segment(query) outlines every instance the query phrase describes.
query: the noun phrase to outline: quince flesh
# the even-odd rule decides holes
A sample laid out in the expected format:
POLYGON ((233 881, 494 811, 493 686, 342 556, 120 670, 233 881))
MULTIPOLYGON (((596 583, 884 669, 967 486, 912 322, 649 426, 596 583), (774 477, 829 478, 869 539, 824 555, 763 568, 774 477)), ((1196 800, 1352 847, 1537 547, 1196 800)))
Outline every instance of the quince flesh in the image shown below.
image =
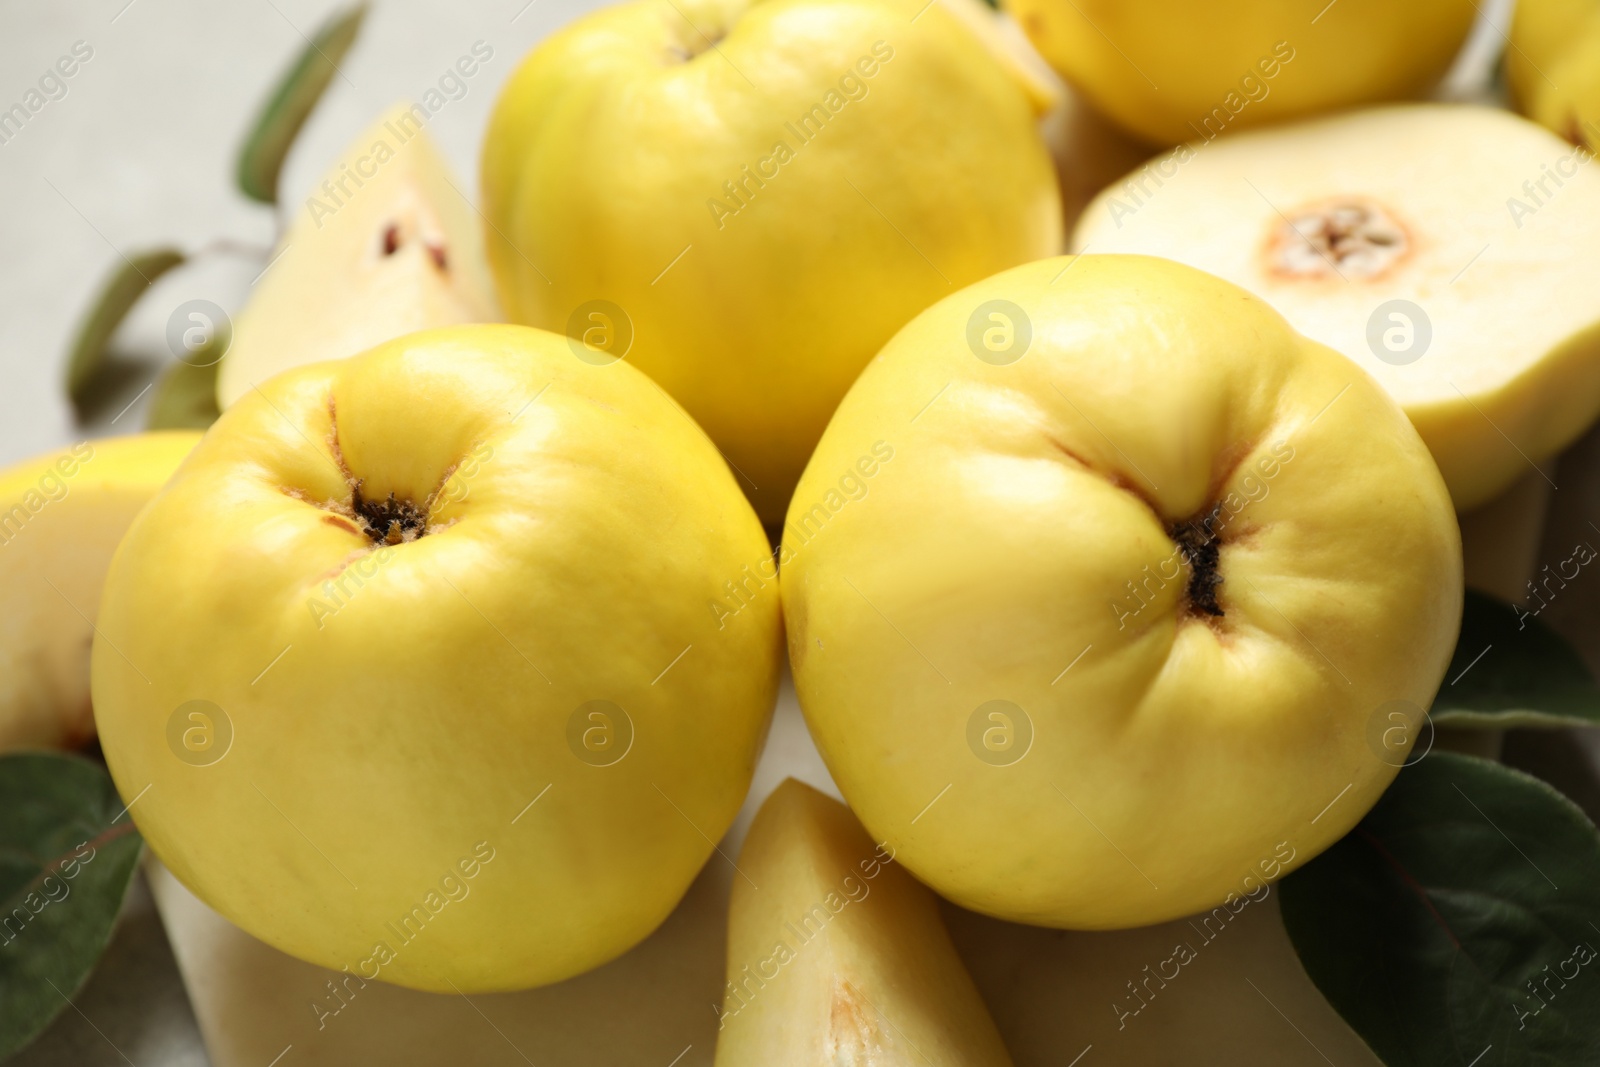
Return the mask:
POLYGON ((353 355, 391 338, 421 329, 499 320, 485 260, 479 219, 431 138, 411 111, 396 105, 351 142, 306 201, 235 324, 229 349, 219 368, 217 394, 222 410, 276 374, 300 365, 353 355))
POLYGON ((1600 291, 1583 281, 1600 271, 1600 172, 1574 161, 1574 150, 1547 131, 1506 111, 1472 106, 1408 105, 1364 111, 1246 134, 1205 146, 1192 146, 1169 178, 1141 171, 1107 188, 1080 218, 1073 240, 1076 249, 1166 256, 1226 278, 1270 302, 1300 331, 1355 360, 1394 396, 1428 444, 1460 511, 1486 504, 1574 440, 1600 415, 1600 291))
POLYGON ((873 844, 846 806, 796 780, 788 778, 762 805, 741 851, 730 904, 727 983, 715 1059, 716 1067, 914 1067, 1011 1067, 1011 1059, 942 922, 936 898, 873 844))

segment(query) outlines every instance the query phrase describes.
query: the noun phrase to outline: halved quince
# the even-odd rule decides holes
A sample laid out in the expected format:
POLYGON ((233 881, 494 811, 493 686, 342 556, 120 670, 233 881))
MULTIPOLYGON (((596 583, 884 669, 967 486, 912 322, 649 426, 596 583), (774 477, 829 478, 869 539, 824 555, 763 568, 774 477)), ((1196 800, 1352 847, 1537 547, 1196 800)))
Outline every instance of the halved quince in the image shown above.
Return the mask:
POLYGON ((1600 173, 1549 131, 1503 110, 1467 106, 1413 105, 1368 110, 1179 148, 1106 189, 1080 219, 1073 242, 1077 251, 1146 253, 1176 259, 1242 285, 1269 301, 1301 332, 1344 353, 1378 379, 1402 405, 1435 457, 1459 510, 1482 505, 1576 438, 1600 413, 1600 290, 1591 283, 1600 267, 1600 173))

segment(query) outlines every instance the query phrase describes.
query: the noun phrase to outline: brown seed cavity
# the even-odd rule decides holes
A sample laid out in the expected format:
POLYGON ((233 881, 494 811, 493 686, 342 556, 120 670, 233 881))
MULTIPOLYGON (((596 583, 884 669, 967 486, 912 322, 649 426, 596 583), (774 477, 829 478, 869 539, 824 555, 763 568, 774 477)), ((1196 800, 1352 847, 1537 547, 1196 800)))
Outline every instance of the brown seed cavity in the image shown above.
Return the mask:
POLYGON ((414 541, 428 533, 427 513, 409 500, 399 500, 392 491, 385 499, 371 500, 364 498, 362 484, 358 481, 354 487, 353 508, 363 527, 363 531, 374 545, 394 545, 414 541))
POLYGON ((1209 513, 1173 525, 1167 532, 1190 567, 1190 580, 1186 593, 1185 610, 1188 615, 1221 618, 1224 612, 1218 600, 1218 587, 1224 582, 1220 572, 1220 552, 1221 542, 1219 528, 1223 507, 1219 502, 1209 513))
POLYGON ((1338 277, 1348 280, 1372 280, 1383 276, 1409 255, 1414 243, 1406 227, 1385 207, 1365 197, 1343 197, 1304 207, 1287 214, 1270 235, 1264 251, 1269 274, 1286 279, 1318 279, 1338 277))

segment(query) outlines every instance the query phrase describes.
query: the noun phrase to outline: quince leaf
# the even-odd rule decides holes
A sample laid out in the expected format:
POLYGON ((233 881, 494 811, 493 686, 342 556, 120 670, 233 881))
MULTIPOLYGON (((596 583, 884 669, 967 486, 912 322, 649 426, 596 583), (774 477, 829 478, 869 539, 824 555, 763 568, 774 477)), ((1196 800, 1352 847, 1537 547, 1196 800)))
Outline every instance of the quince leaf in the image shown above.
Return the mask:
POLYGON ((1600 687, 1574 648, 1530 612, 1481 593, 1467 591, 1460 638, 1451 663, 1429 716, 1436 725, 1463 728, 1561 727, 1600 724, 1600 687))
POLYGON ((279 175, 286 156, 300 130, 338 70, 338 66, 355 41, 368 7, 364 2, 339 13, 324 23, 280 80, 258 116, 241 149, 236 170, 238 186, 245 195, 265 204, 277 204, 279 175))
POLYGON ((66 375, 66 389, 75 406, 81 411, 92 394, 106 366, 107 345, 121 323, 144 292, 163 274, 185 262, 185 255, 176 249, 162 248, 127 257, 107 280, 80 327, 69 357, 66 375))
POLYGON ((1577 807, 1547 784, 1495 762, 1439 752, 1404 770, 1354 831, 1281 883, 1283 920, 1303 966, 1318 988, 1388 1067, 1462 1067, 1506 1064, 1551 1067, 1600 1061, 1600 871, 1600 834, 1577 807))
MULTIPOLYGON (((217 362, 211 362, 201 365, 179 360, 169 366, 156 384, 147 420, 147 429, 206 429, 220 416, 216 400, 217 362)), ((203 349, 195 355, 198 363, 208 350, 203 349)))
POLYGON ((0 911, 0 1061, 30 1043, 62 1009, 91 972, 105 948, 135 870, 142 843, 108 775, 98 765, 77 756, 43 752, 0 755, 0 911))

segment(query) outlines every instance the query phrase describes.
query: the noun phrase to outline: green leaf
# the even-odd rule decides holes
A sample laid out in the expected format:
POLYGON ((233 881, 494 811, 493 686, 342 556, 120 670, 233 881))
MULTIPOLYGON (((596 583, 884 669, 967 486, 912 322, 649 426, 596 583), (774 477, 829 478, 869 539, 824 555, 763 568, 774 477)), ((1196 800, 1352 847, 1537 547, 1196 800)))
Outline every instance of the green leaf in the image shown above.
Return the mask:
POLYGON ((69 396, 80 410, 92 392, 106 364, 107 345, 121 323, 137 301, 156 279, 185 261, 185 255, 176 249, 163 248, 125 258, 108 279, 80 327, 68 360, 66 387, 69 396))
POLYGON ((1565 1067, 1600 1060, 1600 834, 1577 807, 1546 784, 1493 762, 1438 752, 1405 770, 1355 830, 1281 884, 1283 921, 1304 967, 1324 995, 1388 1067, 1565 1067))
POLYGON ((279 175, 289 149, 337 71, 337 67, 355 41, 368 7, 364 2, 337 14, 320 28, 281 79, 256 120, 241 149, 237 165, 237 181, 242 193, 262 203, 277 204, 279 175))
POLYGON ((206 429, 220 416, 216 400, 217 362, 196 365, 185 361, 176 361, 163 373, 155 388, 147 420, 147 429, 206 429))
POLYGON ((1435 725, 1466 728, 1557 727, 1600 724, 1600 688, 1575 649, 1529 611, 1471 590, 1467 591, 1462 627, 1454 657, 1430 713, 1435 725))
POLYGON ((137 864, 142 840, 125 814, 124 806, 104 769, 86 759, 54 753, 25 753, 0 756, 0 947, 0 1061, 36 1038, 85 981, 105 948, 137 864))

